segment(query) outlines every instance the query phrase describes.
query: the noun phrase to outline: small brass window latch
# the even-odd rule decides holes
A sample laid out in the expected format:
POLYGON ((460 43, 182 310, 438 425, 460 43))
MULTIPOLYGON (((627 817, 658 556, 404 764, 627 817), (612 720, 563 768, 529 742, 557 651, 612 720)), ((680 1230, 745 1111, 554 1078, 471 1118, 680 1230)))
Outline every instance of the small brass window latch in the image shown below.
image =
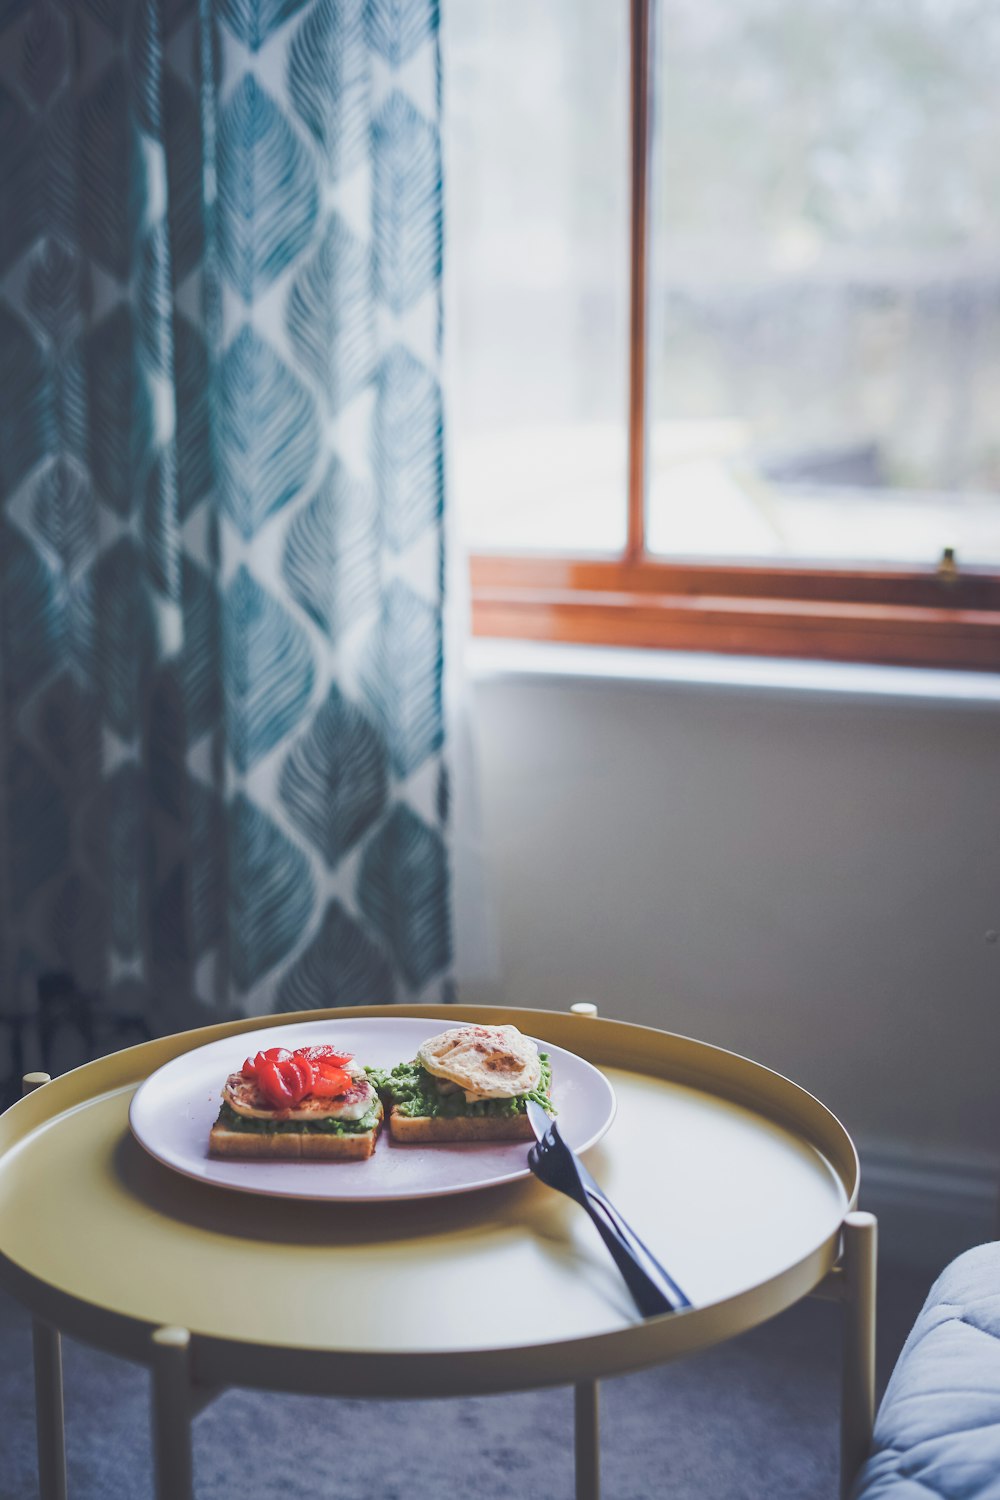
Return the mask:
POLYGON ((948 585, 956 583, 960 575, 954 547, 943 547, 936 569, 936 576, 941 583, 948 585))

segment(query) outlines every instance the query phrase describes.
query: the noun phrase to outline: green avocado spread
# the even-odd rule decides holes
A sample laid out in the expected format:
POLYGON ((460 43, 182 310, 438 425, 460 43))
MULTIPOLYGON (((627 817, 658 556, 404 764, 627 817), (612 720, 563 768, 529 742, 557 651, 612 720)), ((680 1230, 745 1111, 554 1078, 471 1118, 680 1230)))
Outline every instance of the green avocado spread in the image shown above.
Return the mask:
POLYGON ((345 1135, 368 1132, 374 1129, 378 1119, 378 1105, 374 1102, 365 1115, 358 1120, 350 1121, 331 1118, 319 1118, 312 1120, 275 1120, 243 1116, 234 1111, 228 1103, 223 1101, 216 1123, 230 1130, 257 1133, 304 1133, 330 1135, 345 1135))
POLYGON ((540 1053, 541 1076, 538 1086, 533 1091, 508 1098, 481 1100, 468 1103, 462 1090, 444 1095, 439 1092, 436 1079, 416 1061, 401 1063, 388 1070, 370 1068, 366 1070, 370 1080, 383 1098, 394 1105, 400 1115, 412 1117, 439 1116, 443 1117, 472 1116, 507 1117, 524 1113, 528 1099, 537 1102, 551 1114, 556 1112, 548 1096, 551 1079, 551 1069, 548 1054, 540 1053))

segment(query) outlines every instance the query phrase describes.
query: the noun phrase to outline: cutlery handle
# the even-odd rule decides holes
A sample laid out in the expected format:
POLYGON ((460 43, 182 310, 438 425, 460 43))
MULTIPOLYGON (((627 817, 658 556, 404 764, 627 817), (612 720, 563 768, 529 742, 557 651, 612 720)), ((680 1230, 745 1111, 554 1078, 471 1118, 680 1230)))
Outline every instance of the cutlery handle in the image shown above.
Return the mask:
POLYGON ((691 1307, 691 1301, 616 1208, 581 1160, 574 1156, 578 1179, 588 1199, 599 1205, 648 1275, 660 1289, 669 1302, 672 1311, 691 1307))
POLYGON ((643 1316, 649 1317, 675 1310, 676 1305, 667 1289, 643 1263, 606 1209, 605 1203, 587 1193, 583 1205, 605 1243, 643 1316))
POLYGON ((690 1300, 609 1200, 578 1156, 565 1143, 557 1125, 542 1117, 540 1108, 529 1102, 528 1115, 539 1143, 529 1154, 529 1166, 545 1183, 565 1193, 585 1209, 604 1241, 643 1316, 648 1317, 692 1307, 690 1300), (541 1166, 542 1161, 549 1161, 549 1171, 541 1166))
MULTIPOLYGON (((599 1188, 586 1185, 587 1201, 602 1213, 636 1268, 635 1283, 641 1275, 644 1285, 652 1289, 649 1294, 650 1302, 655 1292, 656 1301, 655 1312, 676 1311, 691 1307, 690 1300, 650 1250, 614 1207, 599 1188)), ((645 1316, 651 1315, 636 1295, 631 1279, 629 1285, 645 1316)))

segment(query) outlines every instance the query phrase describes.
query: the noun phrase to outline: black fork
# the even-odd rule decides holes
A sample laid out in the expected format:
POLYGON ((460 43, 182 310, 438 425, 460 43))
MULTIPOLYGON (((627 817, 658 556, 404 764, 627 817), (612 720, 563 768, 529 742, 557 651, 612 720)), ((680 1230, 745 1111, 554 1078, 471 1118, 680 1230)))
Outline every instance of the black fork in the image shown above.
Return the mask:
POLYGON ((690 1307, 690 1301, 674 1280, 615 1208, 583 1164, 562 1138, 556 1124, 550 1122, 538 1108, 546 1123, 542 1130, 540 1121, 533 1119, 532 1124, 540 1133, 537 1143, 529 1149, 528 1160, 532 1172, 545 1184, 567 1195, 585 1209, 604 1241, 643 1316, 649 1317, 690 1307))

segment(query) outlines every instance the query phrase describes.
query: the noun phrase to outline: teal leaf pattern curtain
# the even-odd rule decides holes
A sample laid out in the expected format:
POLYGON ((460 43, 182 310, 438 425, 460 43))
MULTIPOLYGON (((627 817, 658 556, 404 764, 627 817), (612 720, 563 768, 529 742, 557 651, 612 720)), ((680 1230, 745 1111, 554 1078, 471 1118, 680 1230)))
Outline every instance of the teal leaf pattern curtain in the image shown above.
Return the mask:
POLYGON ((3 1008, 26 1005, 38 972, 64 968, 109 1004, 141 1005, 160 1032, 212 1016, 450 995, 452 954, 442 619, 444 468, 440 373, 442 221, 437 0, 24 0, 0 8, 0 977, 3 1008))

